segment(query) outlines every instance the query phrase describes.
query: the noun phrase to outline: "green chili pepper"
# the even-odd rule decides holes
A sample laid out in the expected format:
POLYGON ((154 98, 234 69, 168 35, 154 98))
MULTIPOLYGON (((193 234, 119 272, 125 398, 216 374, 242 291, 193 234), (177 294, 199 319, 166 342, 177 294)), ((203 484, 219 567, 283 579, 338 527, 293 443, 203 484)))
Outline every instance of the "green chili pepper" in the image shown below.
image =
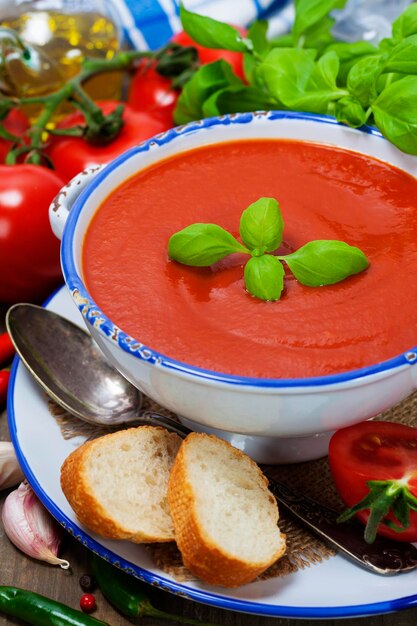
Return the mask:
POLYGON ((39 594, 15 587, 5 586, 0 586, 0 612, 10 616, 19 618, 31 625, 36 626, 109 626, 107 623, 103 622, 61 603, 48 598, 39 594))
POLYGON ((198 620, 193 619, 167 613, 154 608, 147 596, 141 588, 141 584, 138 580, 114 566, 100 557, 93 555, 93 572, 102 593, 107 600, 118 610, 124 615, 128 617, 151 617, 165 619, 200 626, 213 626, 212 624, 204 623, 198 620))

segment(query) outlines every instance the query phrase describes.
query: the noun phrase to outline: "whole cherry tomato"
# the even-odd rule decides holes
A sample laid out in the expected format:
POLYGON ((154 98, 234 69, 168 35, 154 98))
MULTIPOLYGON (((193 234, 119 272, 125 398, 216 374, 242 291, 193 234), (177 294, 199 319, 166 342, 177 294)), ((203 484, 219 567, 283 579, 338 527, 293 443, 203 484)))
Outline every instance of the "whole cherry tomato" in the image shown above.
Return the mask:
MULTIPOLYGON (((92 165, 107 163, 126 150, 155 135, 168 129, 171 125, 150 114, 133 110, 130 106, 125 104, 123 115, 124 124, 118 136, 112 141, 104 145, 91 144, 81 137, 61 136, 54 136, 48 150, 48 154, 57 172, 67 181, 86 168, 92 165)), ((86 123, 83 114, 78 111, 69 115, 60 122, 59 128, 69 128, 86 123)), ((105 115, 111 112, 121 103, 113 101, 97 102, 105 115)))
POLYGON ((84 613, 89 613, 95 610, 96 606, 96 601, 94 595, 93 595, 89 593, 86 593, 81 597, 80 602, 80 607, 84 613))
MULTIPOLYGON (((234 72, 239 78, 244 79, 243 62, 243 54, 239 52, 217 49, 206 48, 194 42, 188 34, 184 31, 179 31, 172 39, 173 42, 183 46, 193 46, 197 49, 199 59, 202 64, 207 64, 222 59, 230 63, 234 72)), ((239 31, 242 36, 246 36, 247 31, 241 27, 233 26, 239 31)))
POLYGON ((417 429, 397 423, 380 421, 366 421, 361 423, 338 430, 331 438, 329 446, 329 463, 336 487, 344 503, 351 508, 342 515, 342 521, 355 515, 366 525, 365 538, 371 544, 376 533, 401 541, 417 542, 417 429))
POLYGON ((132 78, 129 87, 128 96, 127 100, 131 108, 139 111, 148 112, 170 126, 174 126, 173 117, 173 112, 179 95, 178 91, 172 88, 170 79, 162 76, 151 66, 145 63, 141 63, 132 78))
MULTIPOLYGON (((6 131, 18 137, 22 136, 28 128, 29 123, 24 113, 16 109, 12 109, 5 118, 0 123, 6 131)), ((0 163, 4 163, 8 153, 12 146, 13 142, 0 137, 0 163)))
POLYGON ((10 303, 20 301, 42 301, 62 280, 59 254, 60 242, 53 234, 50 226, 48 214, 49 205, 65 183, 58 174, 42 166, 24 164, 0 166, 0 301, 10 303))

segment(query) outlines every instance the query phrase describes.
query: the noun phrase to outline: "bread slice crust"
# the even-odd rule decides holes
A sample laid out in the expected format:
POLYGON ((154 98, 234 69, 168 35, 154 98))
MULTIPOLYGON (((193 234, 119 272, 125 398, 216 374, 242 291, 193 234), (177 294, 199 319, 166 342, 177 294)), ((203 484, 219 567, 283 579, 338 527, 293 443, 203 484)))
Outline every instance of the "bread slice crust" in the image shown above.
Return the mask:
MULTIPOLYGON (((145 531, 141 526, 141 515, 147 508, 146 491, 151 488, 146 485, 137 485, 143 488, 143 502, 137 512, 137 523, 133 529, 125 524, 113 514, 98 493, 91 475, 91 465, 103 449, 104 443, 107 450, 120 446, 124 444, 136 446, 139 452, 144 438, 153 437, 165 448, 170 450, 171 462, 162 461, 159 473, 151 468, 156 480, 160 481, 160 488, 166 495, 168 478, 171 464, 180 445, 181 439, 177 434, 169 432, 162 427, 140 426, 105 435, 96 439, 86 442, 68 456, 61 467, 61 488, 71 507, 74 511, 79 521, 92 531, 103 537, 128 540, 136 543, 149 542, 168 542, 174 540, 174 531, 167 504, 165 510, 161 509, 150 513, 156 515, 162 522, 150 531, 148 524, 145 531), (156 527, 165 526, 164 532, 156 527)), ((113 471, 109 472, 109 481, 120 481, 120 489, 127 488, 126 484, 122 483, 122 475, 115 476, 113 471)), ((132 475, 129 480, 138 480, 138 476, 132 475)), ((138 458, 139 465, 142 458, 138 458)))
POLYGON ((260 559, 248 559, 232 553, 219 544, 210 536, 198 510, 196 491, 199 487, 194 480, 188 457, 188 449, 209 438, 216 442, 220 456, 224 455, 225 461, 233 456, 242 467, 242 472, 250 470, 258 477, 259 489, 264 491, 264 498, 268 500, 267 507, 273 520, 278 521, 278 507, 274 497, 267 487, 268 481, 255 462, 242 452, 219 438, 201 433, 191 433, 182 443, 171 470, 168 485, 168 500, 175 531, 175 538, 185 566, 195 575, 208 583, 228 587, 237 587, 251 582, 277 560, 286 553, 285 536, 276 529, 276 535, 267 555, 260 559))

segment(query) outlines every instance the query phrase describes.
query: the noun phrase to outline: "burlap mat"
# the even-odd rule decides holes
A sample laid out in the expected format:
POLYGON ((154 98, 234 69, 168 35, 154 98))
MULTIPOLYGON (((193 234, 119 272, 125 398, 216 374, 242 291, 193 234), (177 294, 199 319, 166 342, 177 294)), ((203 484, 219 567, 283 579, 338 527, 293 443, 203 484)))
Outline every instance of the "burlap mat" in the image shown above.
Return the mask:
MULTIPOLYGON (((287 535, 287 554, 264 573, 261 579, 287 575, 298 570, 318 563, 335 555, 335 551, 301 524, 283 512, 280 515, 279 528, 287 535)), ((338 510, 343 510, 343 506, 334 487, 326 457, 319 460, 296 464, 275 466, 267 466, 270 475, 322 503, 338 510)), ((183 566, 180 554, 174 543, 170 544, 150 544, 146 546, 158 567, 180 581, 193 580, 193 575, 183 566)), ((48 400, 50 411, 60 426, 63 437, 67 439, 81 435, 91 438, 107 433, 111 429, 92 426, 73 417, 50 400, 48 400)), ((380 420, 393 421, 417 427, 417 391, 388 411, 375 417, 380 420)), ((143 408, 174 417, 172 413, 146 398, 143 408)))

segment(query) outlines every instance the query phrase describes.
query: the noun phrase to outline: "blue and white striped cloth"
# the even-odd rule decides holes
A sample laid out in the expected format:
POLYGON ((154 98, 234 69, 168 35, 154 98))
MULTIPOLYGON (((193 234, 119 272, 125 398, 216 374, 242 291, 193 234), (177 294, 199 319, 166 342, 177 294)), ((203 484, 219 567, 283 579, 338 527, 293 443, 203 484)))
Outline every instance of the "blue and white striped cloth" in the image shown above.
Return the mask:
MULTIPOLYGON (((164 45, 171 36, 182 28, 179 18, 179 0, 101 0, 106 3, 114 19, 122 28, 127 42, 134 48, 141 50, 154 49, 164 45)), ((294 5, 292 0, 184 0, 185 6, 191 11, 240 26, 246 27, 258 18, 266 18, 269 24, 268 37, 274 37, 290 31, 294 18, 294 5)), ((335 38, 346 41, 364 40, 377 44, 381 38, 390 36, 392 22, 413 0, 347 0, 345 9, 332 12, 336 22, 332 31, 335 38)), ((0 0, 0 3, 9 0, 0 0)))
MULTIPOLYGON (((179 0, 106 0, 109 10, 116 22, 121 24, 126 39, 130 46, 139 50, 155 49, 165 44, 170 37, 181 29, 181 25, 179 17, 179 0)), ((294 8, 291 0, 185 0, 184 5, 191 11, 240 26, 246 27, 257 18, 266 18, 269 22, 269 36, 274 36, 288 31, 292 24, 294 13, 294 8)))

